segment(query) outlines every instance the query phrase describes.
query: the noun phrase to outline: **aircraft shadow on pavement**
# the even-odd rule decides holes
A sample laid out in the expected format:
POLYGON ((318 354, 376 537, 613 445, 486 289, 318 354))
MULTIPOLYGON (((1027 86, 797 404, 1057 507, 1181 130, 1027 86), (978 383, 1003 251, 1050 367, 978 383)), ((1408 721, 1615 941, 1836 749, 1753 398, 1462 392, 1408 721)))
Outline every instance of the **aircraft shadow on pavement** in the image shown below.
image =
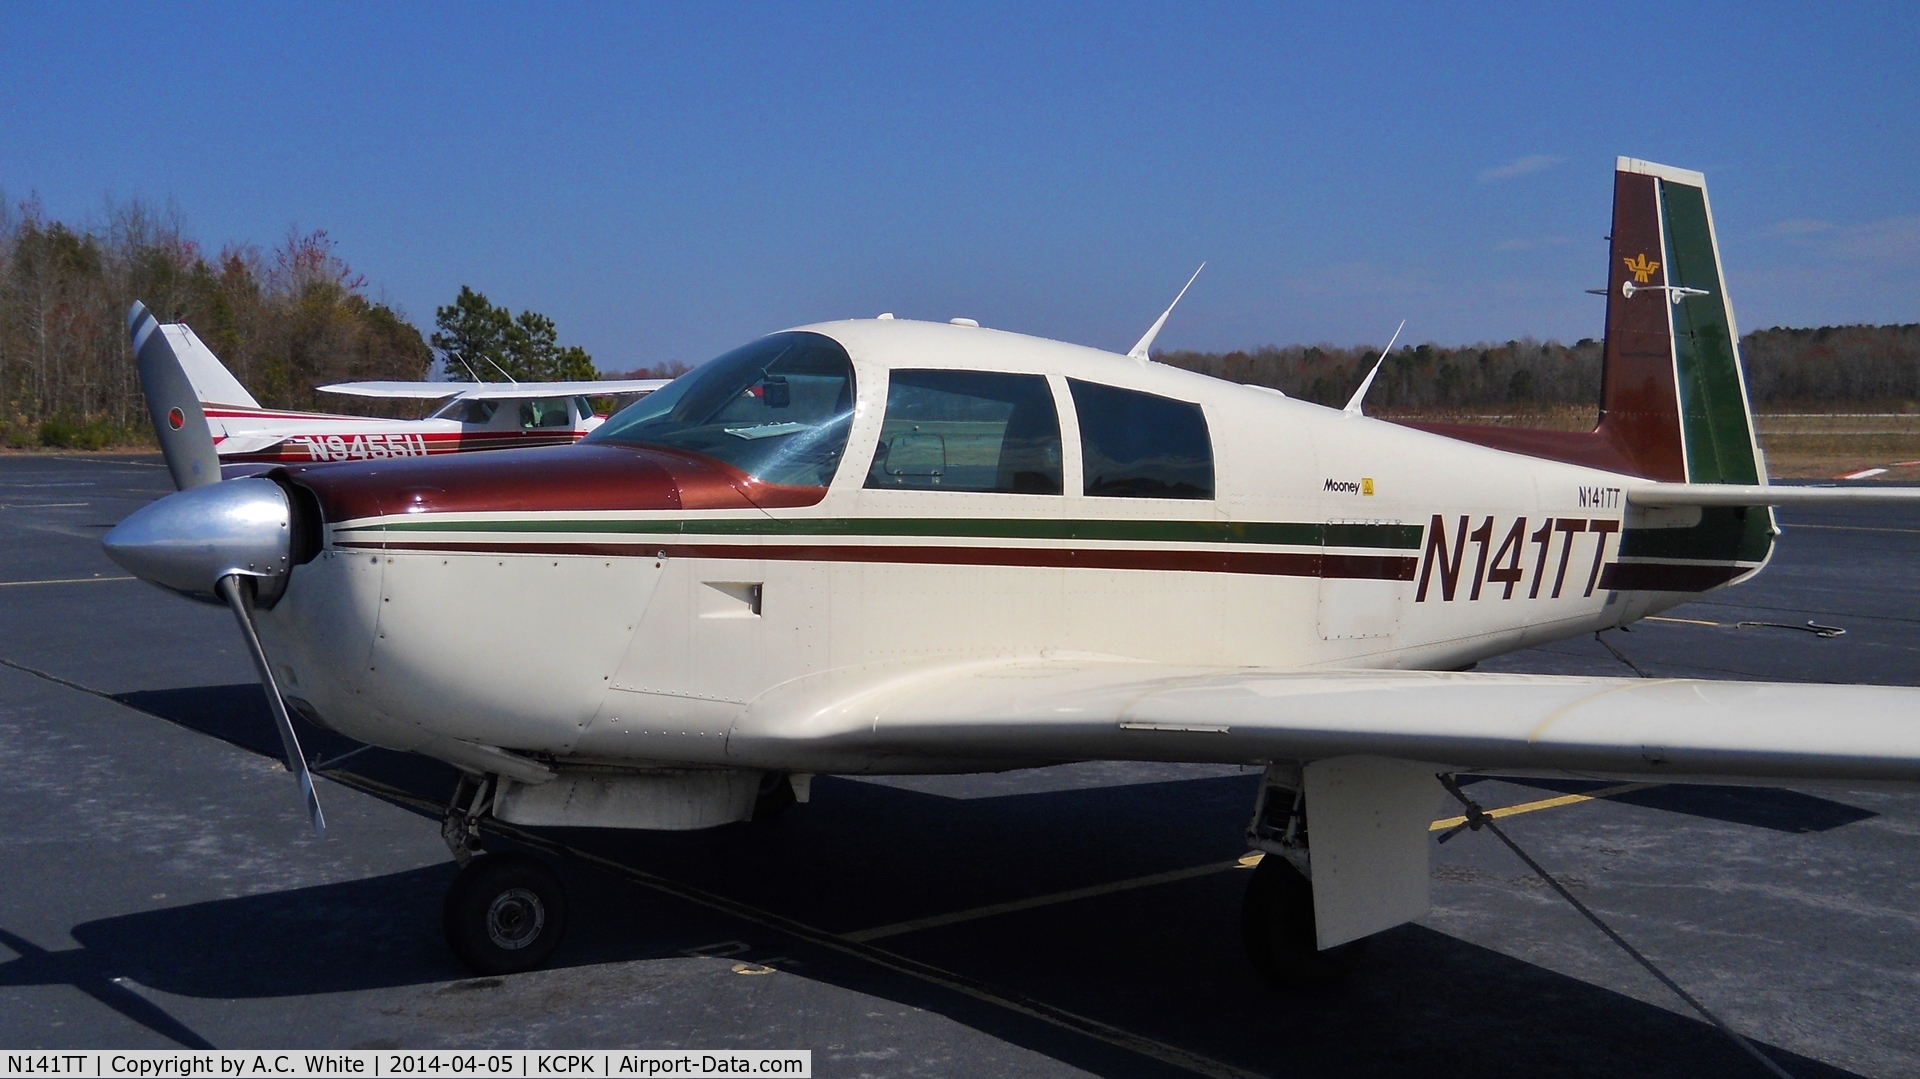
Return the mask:
MULTIPOLYGON (((1878 813, 1813 795, 1782 788, 1740 787, 1713 785, 1665 784, 1609 796, 1611 801, 1723 822, 1799 834, 1825 832, 1872 818, 1878 813)), ((1562 793, 1582 793, 1612 785, 1604 782, 1513 779, 1509 782, 1562 793)))
MULTIPOLYGON (((1000 988, 1257 1073, 1351 1076, 1420 1074, 1537 1079, 1539 1075, 1746 1076, 1754 1066, 1706 1024, 1422 927, 1404 926, 1376 939, 1367 961, 1345 986, 1317 994, 1288 994, 1263 986, 1240 955, 1230 901, 1242 878, 1233 875, 940 930, 897 951, 1000 988)), ((437 937, 438 904, 451 864, 359 880, 124 915, 74 926, 77 949, 48 953, 0 930, 0 941, 21 956, 0 964, 0 985, 73 984, 124 1015, 181 1044, 205 1046, 205 1041, 115 979, 123 978, 171 994, 213 999, 288 997, 453 982, 437 992, 497 988, 494 978, 466 982, 437 937)), ((1183 1074, 1169 1066, 978 999, 769 931, 756 931, 718 913, 576 866, 565 871, 575 899, 575 926, 554 962, 560 968, 685 957, 692 942, 744 935, 756 938, 739 959, 772 961, 792 975, 930 1011, 1004 1041, 1106 1077, 1183 1074)), ((1772 1050, 1801 1079, 1850 1073, 1772 1050)), ((848 879, 842 895, 868 883, 848 879)))
MULTIPOLYGON (((1376 937, 1369 958, 1346 986, 1316 995, 1280 993, 1262 984, 1241 955, 1237 925, 1241 870, 885 938, 877 946, 982 983, 1251 1070, 1309 1074, 1380 1075, 1749 1075, 1754 1066, 1708 1025, 1417 925, 1376 937)), ((1232 859, 1245 850, 1240 835, 1256 778, 1249 775, 962 799, 843 779, 817 779, 813 801, 768 820, 689 834, 539 829, 545 838, 837 933, 1232 859)), ((465 982, 439 935, 439 905, 454 868, 450 862, 386 876, 119 916, 74 927, 79 950, 29 953, 0 936, 21 957, 0 965, 0 985, 71 983, 160 1034, 189 1045, 198 1036, 111 980, 120 975, 168 993, 205 998, 258 998, 465 982)), ((553 965, 561 968, 706 954, 774 964, 787 973, 937 1012, 967 1026, 1100 1075, 1178 1074, 1168 1066, 1011 1010, 570 862, 562 867, 574 902, 573 926, 553 965)), ((259 687, 245 684, 125 694, 124 703, 268 756, 279 752, 259 687)), ((1654 807, 1793 831, 1831 828, 1872 814, 1794 792, 1662 787, 1669 799, 1654 807), (1715 800, 1728 794, 1760 794, 1754 802, 1715 800)), ((371 751, 354 759, 351 769, 436 801, 451 787, 451 771, 413 755, 371 751)), ((346 739, 303 725, 311 757, 354 748, 346 739)), ((1816 1062, 1774 1052, 1799 1077, 1849 1074, 1816 1062)))
MULTIPOLYGON (((284 754, 261 687, 256 683, 237 684, 126 692, 112 698, 135 709, 278 761, 284 754)), ((413 795, 443 803, 454 788, 456 773, 449 765, 416 754, 373 749, 355 756, 351 771, 413 795)), ((362 744, 315 725, 295 713, 293 720, 303 751, 310 762, 323 762, 360 748, 362 744)))

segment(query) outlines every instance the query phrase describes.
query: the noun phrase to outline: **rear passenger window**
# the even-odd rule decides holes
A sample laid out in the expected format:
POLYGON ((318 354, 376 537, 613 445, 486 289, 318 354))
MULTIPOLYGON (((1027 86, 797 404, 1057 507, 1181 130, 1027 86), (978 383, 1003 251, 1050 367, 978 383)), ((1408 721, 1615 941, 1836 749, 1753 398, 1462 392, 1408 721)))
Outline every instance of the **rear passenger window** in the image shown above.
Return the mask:
POLYGON ((895 370, 890 374, 887 406, 880 438, 866 484, 871 489, 921 489, 1059 495, 1063 489, 1059 424, 1050 389, 1044 376, 943 370, 895 370))
POLYGON ((1081 431, 1085 494, 1092 496, 1202 499, 1214 498, 1213 456, 1205 418, 1199 405, 1135 391, 1068 379, 1081 431))

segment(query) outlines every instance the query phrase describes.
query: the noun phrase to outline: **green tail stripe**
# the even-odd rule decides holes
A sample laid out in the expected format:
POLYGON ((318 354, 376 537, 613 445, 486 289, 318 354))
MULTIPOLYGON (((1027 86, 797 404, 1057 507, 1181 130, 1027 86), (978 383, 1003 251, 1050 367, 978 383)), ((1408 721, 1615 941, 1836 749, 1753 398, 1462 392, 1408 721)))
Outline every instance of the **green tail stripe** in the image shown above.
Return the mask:
POLYGON ((1732 332, 1703 189, 1663 179, 1660 184, 1667 248, 1668 285, 1702 290, 1707 294, 1685 297, 1672 311, 1682 429, 1689 481, 1696 483, 1757 484, 1758 471, 1732 332))

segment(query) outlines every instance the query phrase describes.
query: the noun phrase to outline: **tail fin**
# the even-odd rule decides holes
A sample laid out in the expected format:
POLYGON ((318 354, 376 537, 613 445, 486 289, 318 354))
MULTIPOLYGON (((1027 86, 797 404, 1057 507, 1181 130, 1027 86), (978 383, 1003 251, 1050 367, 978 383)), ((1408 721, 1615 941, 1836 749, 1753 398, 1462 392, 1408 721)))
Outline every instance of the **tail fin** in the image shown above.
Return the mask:
POLYGON ((1731 305, 1726 293, 1702 174, 1623 157, 1617 160, 1604 352, 1603 397, 1599 425, 1589 433, 1408 421, 1406 425, 1485 446, 1669 482, 1765 484, 1763 461, 1755 442, 1731 305))
POLYGON ((1702 174, 1624 157, 1617 161, 1607 305, 1601 421, 1598 430, 1638 475, 1670 482, 1752 484, 1765 483, 1739 354, 1737 328, 1724 283, 1704 178, 1702 174))
POLYGON ((198 400, 204 405, 225 405, 257 409, 261 407, 255 399, 186 324, 160 324, 159 331, 165 335, 181 368, 192 386, 198 400))

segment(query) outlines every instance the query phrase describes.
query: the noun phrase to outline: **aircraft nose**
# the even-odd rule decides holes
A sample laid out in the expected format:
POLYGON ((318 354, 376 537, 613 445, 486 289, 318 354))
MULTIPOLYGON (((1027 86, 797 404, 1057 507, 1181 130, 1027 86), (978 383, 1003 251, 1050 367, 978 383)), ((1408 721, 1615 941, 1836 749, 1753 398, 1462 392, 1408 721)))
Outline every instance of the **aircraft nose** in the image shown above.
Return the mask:
POLYGON ((195 599, 226 604, 215 589, 218 581, 229 574, 254 578, 260 606, 271 606, 283 591, 290 568, 292 514, 286 492, 272 480, 253 478, 214 483, 173 493, 134 512, 102 538, 108 557, 141 579, 195 599))

